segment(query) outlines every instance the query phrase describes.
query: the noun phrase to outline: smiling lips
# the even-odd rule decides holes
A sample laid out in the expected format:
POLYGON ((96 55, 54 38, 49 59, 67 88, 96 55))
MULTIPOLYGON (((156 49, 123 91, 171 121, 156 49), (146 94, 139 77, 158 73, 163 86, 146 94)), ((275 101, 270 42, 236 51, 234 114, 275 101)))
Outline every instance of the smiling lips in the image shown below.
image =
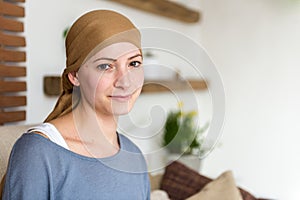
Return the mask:
POLYGON ((131 99, 132 95, 131 94, 129 95, 116 95, 108 96, 113 100, 123 102, 125 102, 131 99))

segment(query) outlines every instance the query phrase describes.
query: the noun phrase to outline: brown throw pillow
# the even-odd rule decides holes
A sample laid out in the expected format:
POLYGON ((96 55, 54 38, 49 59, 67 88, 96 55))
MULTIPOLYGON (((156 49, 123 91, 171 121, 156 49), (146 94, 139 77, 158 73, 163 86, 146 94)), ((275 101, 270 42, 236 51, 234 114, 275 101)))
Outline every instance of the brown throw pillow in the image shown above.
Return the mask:
POLYGON ((183 200, 193 195, 201 190, 207 183, 211 181, 211 179, 201 175, 197 172, 178 162, 179 161, 175 161, 170 164, 170 165, 166 167, 164 175, 161 182, 161 186, 160 189, 166 191, 171 199, 174 200, 183 200))
POLYGON ((243 198, 243 200, 260 200, 258 199, 251 194, 247 191, 243 189, 239 188, 240 191, 243 198))

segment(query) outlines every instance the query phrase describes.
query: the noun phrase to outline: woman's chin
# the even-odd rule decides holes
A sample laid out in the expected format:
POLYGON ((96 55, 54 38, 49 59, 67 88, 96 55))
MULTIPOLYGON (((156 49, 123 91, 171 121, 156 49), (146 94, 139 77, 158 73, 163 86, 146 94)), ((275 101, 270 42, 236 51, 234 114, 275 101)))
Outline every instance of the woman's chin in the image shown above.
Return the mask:
POLYGON ((132 109, 132 105, 127 102, 128 103, 116 104, 112 107, 113 110, 112 111, 113 115, 119 116, 120 115, 125 115, 129 113, 132 109))

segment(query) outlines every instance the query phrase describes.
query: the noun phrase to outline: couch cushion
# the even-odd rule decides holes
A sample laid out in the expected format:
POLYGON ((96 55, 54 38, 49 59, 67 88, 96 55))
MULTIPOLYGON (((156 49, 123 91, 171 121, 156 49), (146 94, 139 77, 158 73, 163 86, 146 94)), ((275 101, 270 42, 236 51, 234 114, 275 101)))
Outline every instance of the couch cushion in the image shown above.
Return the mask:
POLYGON ((206 199, 213 200, 221 200, 219 199, 226 200, 242 200, 242 197, 240 192, 235 183, 234 178, 231 171, 227 171, 223 173, 216 179, 207 184, 201 191, 186 200, 208 200, 206 199))
POLYGON ((9 157, 12 147, 16 141, 26 130, 32 126, 32 125, 9 125, 5 126, 0 126, 0 181, 6 171, 8 161, 9 157))
POLYGON ((160 189, 161 182, 163 175, 164 174, 157 174, 153 175, 150 173, 149 172, 149 176, 151 187, 151 191, 157 190, 160 189))
POLYGON ((207 183, 211 181, 212 180, 202 175, 181 163, 177 161, 175 161, 166 167, 161 183, 161 189, 167 192, 169 196, 172 200, 180 200, 185 199, 195 194, 201 190, 207 183))

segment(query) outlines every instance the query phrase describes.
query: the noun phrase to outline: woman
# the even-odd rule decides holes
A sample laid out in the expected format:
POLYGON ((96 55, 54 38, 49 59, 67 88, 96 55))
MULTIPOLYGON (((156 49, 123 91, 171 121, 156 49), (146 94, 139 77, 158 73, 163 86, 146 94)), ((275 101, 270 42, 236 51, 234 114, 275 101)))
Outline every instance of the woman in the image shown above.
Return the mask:
POLYGON ((146 164, 141 151, 128 139, 117 132, 117 120, 118 116, 129 112, 140 93, 143 83, 142 56, 140 42, 140 33, 132 23, 124 16, 113 11, 103 10, 97 10, 86 13, 73 24, 68 33, 66 41, 67 66, 62 75, 63 91, 54 109, 47 118, 44 123, 31 129, 20 138, 13 147, 8 167, 3 195, 3 199, 149 199, 150 193, 149 182, 146 164))

